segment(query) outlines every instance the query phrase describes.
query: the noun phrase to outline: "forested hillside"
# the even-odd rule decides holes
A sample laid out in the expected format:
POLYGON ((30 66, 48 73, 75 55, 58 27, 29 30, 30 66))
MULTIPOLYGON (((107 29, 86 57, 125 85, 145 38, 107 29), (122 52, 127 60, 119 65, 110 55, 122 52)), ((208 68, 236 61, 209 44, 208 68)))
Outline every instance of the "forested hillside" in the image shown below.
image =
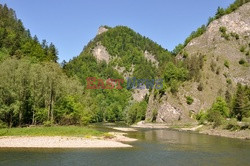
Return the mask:
MULTIPOLYGON (((189 74, 185 64, 181 62, 179 63, 175 61, 175 57, 169 52, 151 40, 135 32, 129 28, 124 26, 118 26, 113 28, 105 26, 106 30, 105 32, 99 34, 87 45, 79 56, 74 58, 63 67, 69 76, 78 76, 85 87, 86 85, 86 78, 91 77, 101 78, 105 80, 109 78, 121 78, 132 77, 146 79, 163 78, 164 82, 164 89, 158 90, 160 94, 169 91, 175 93, 182 82, 189 79, 189 74), (102 51, 101 55, 95 55, 98 49, 102 51)), ((130 90, 126 89, 126 80, 122 90, 86 90, 91 92, 93 98, 98 104, 97 109, 103 108, 99 113, 104 115, 104 120, 110 121, 125 120, 131 123, 142 120, 145 120, 145 115, 149 93, 141 94, 144 99, 138 102, 131 97, 131 94, 134 94, 134 90, 130 90)))
POLYGON ((57 51, 55 47, 52 43, 48 45, 45 39, 44 41, 43 39, 42 43, 39 42, 37 37, 36 36, 32 37, 29 31, 25 29, 21 21, 17 18, 15 13, 13 9, 9 9, 6 5, 1 5, 0 3, 0 61, 5 58, 10 56, 14 56, 17 58, 21 58, 25 56, 28 57, 34 61, 52 61, 56 62, 58 58, 57 55, 57 51))
POLYGON ((44 39, 41 44, 36 37, 31 37, 29 31, 24 28, 21 20, 17 19, 14 10, 9 8, 5 5, 0 5, 0 88, 0 127, 9 126, 18 126, 34 124, 45 124, 49 125, 53 123, 64 124, 76 124, 87 123, 90 121, 88 112, 89 104, 88 100, 82 96, 82 86, 77 79, 67 77, 61 68, 59 64, 56 63, 57 57, 57 50, 53 44, 48 45, 44 39))

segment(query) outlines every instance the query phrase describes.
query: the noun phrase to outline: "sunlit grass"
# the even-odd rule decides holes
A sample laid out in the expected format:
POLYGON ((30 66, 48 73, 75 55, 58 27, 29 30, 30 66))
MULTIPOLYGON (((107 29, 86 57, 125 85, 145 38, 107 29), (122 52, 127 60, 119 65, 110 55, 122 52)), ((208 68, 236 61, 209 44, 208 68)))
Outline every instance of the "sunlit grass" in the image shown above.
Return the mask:
POLYGON ((72 136, 83 137, 100 136, 104 136, 106 132, 102 132, 97 130, 93 128, 88 127, 72 126, 54 126, 52 127, 34 127, 20 128, 0 129, 0 136, 72 136))

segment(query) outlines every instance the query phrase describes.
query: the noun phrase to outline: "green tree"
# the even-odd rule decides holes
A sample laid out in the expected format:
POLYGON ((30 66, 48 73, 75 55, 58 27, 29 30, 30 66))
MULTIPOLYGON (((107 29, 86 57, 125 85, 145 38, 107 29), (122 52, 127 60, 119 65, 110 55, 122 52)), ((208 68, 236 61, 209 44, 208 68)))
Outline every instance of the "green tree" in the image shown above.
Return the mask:
POLYGON ((234 94, 233 102, 233 106, 232 110, 233 116, 237 118, 240 122, 241 121, 243 117, 250 117, 250 104, 249 89, 246 85, 244 88, 241 84, 237 84, 237 90, 235 96, 234 94))
POLYGON ((228 106, 224 99, 222 97, 218 97, 215 102, 214 102, 212 106, 208 111, 207 115, 208 121, 213 122, 214 122, 214 127, 216 127, 222 124, 223 119, 229 117, 229 115, 230 111, 228 106))

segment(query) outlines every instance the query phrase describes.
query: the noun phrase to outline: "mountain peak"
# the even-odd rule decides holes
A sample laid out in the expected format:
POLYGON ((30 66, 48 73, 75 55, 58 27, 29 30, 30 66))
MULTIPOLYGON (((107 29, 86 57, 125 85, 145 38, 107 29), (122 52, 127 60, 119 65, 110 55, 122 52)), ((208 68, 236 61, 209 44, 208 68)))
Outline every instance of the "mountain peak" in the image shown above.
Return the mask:
POLYGON ((106 26, 100 26, 98 29, 98 35, 99 35, 107 31, 108 31, 109 28, 106 26))

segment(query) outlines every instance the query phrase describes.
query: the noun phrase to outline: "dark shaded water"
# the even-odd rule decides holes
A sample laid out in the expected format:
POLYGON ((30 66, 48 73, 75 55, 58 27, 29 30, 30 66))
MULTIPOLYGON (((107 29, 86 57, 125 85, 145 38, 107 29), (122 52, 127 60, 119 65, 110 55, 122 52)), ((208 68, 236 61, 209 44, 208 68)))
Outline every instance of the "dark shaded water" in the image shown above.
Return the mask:
POLYGON ((250 141, 210 136, 193 133, 174 131, 165 129, 163 130, 141 130, 137 132, 129 132, 128 136, 139 139, 137 142, 131 143, 134 147, 125 149, 120 148, 116 149, 0 149, 0 165, 9 166, 7 165, 16 166, 32 166, 49 165, 53 166, 62 165, 106 165, 110 166, 115 165, 123 166, 124 165, 139 165, 143 166, 152 165, 156 166, 159 165, 193 165, 191 166, 200 165, 241 165, 245 166, 250 165, 250 141))

